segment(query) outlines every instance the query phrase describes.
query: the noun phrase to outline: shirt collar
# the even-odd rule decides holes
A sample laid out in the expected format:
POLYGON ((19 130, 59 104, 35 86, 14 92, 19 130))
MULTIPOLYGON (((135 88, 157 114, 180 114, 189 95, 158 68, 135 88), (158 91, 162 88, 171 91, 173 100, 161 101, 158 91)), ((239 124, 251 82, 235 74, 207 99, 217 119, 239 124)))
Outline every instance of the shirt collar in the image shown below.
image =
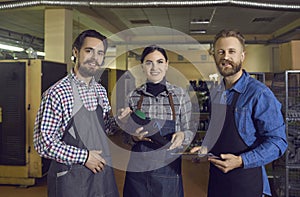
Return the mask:
MULTIPOLYGON (((227 91, 231 91, 233 90, 237 92, 241 93, 245 92, 246 88, 246 86, 245 84, 249 83, 248 82, 250 77, 249 73, 247 73, 243 68, 242 72, 243 71, 242 75, 238 80, 233 87, 232 87, 227 91)), ((221 86, 220 85, 219 90, 225 90, 224 81, 222 81, 221 86)))
POLYGON ((243 68, 243 73, 239 80, 237 82, 232 88, 234 90, 240 93, 244 93, 246 89, 247 85, 246 84, 248 83, 250 76, 243 68))
MULTIPOLYGON (((71 69, 71 77, 76 85, 83 86, 87 86, 85 82, 79 79, 75 74, 74 69, 71 69)), ((95 85, 95 81, 96 82, 94 77, 93 76, 89 84, 89 87, 91 87, 95 85)))

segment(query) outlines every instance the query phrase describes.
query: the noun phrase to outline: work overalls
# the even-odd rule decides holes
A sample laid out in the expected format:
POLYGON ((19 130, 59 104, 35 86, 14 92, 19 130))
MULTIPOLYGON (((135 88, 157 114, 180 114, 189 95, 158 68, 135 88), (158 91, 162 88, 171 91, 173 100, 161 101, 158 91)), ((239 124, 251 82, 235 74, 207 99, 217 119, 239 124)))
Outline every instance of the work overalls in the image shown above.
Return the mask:
MULTIPOLYGON (((229 173, 223 173, 222 171, 212 164, 210 164, 210 170, 208 192, 208 197, 261 197, 263 192, 262 171, 261 167, 251 168, 248 169, 238 168, 228 172, 229 173)), ((249 148, 245 143, 239 134, 238 130, 235 123, 235 111, 236 103, 240 94, 235 91, 233 100, 231 105, 225 105, 226 109, 226 115, 223 127, 220 135, 216 143, 210 152, 216 155, 224 154, 231 153, 229 154, 239 155, 244 152, 248 152, 249 148)), ((212 106, 214 110, 220 109, 225 106, 223 105, 212 104, 215 106, 212 106)))
POLYGON ((106 163, 104 170, 95 174, 89 169, 83 165, 78 164, 70 165, 59 163, 54 160, 51 163, 48 173, 48 196, 51 197, 117 197, 119 196, 115 181, 114 173, 111 167, 111 159, 107 142, 107 137, 104 130, 103 110, 101 106, 102 99, 98 96, 98 105, 95 111, 88 111, 84 106, 81 100, 76 86, 70 76, 71 85, 73 90, 74 102, 72 117, 63 136, 63 140, 66 144, 83 149, 92 150, 102 150, 101 156, 105 159, 106 163))
MULTIPOLYGON (((127 171, 126 174, 123 196, 128 197, 183 197, 182 177, 181 172, 181 158, 171 158, 170 162, 167 161, 168 154, 166 148, 160 152, 163 154, 160 154, 159 149, 155 143, 146 141, 138 141, 132 148, 132 152, 137 152, 140 154, 134 158, 134 153, 131 153, 131 157, 128 166, 132 168, 134 166, 137 170, 140 166, 141 169, 145 169, 149 166, 149 171, 141 171, 139 172, 127 171), (157 163, 159 163, 164 160, 166 161, 166 165, 153 170, 153 166, 157 163), (143 151, 145 154, 150 153, 150 155, 143 157, 143 151), (151 152, 153 154, 151 157, 151 152)), ((168 93, 169 102, 172 110, 173 120, 166 120, 166 124, 175 123, 176 115, 172 95, 168 93)), ((140 99, 137 105, 137 109, 141 109, 142 104, 143 100, 143 95, 141 95, 140 99)))

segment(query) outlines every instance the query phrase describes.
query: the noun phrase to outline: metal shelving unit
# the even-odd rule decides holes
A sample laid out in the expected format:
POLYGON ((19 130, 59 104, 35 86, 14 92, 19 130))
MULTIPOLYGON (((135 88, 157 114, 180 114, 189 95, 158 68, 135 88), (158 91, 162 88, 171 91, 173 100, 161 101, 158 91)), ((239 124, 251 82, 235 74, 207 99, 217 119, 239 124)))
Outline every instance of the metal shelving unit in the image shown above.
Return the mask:
POLYGON ((210 81, 206 81, 198 80, 200 81, 193 80, 195 81, 190 81, 190 83, 188 86, 189 95, 190 95, 192 103, 192 111, 193 109, 192 116, 192 122, 194 122, 194 125, 197 131, 195 135, 194 139, 189 148, 191 148, 195 146, 199 146, 201 145, 206 132, 207 131, 210 119, 210 89, 216 86, 216 82, 210 81))
POLYGON ((265 83, 265 73, 263 72, 249 72, 249 75, 254 78, 260 81, 260 82, 265 83))
POLYGON ((277 196, 292 197, 300 197, 300 70, 288 70, 281 73, 275 73, 272 81, 271 88, 277 98, 282 104, 282 111, 285 119, 286 125, 286 131, 288 143, 288 149, 285 154, 285 156, 278 160, 273 162, 274 184, 276 191, 277 196))

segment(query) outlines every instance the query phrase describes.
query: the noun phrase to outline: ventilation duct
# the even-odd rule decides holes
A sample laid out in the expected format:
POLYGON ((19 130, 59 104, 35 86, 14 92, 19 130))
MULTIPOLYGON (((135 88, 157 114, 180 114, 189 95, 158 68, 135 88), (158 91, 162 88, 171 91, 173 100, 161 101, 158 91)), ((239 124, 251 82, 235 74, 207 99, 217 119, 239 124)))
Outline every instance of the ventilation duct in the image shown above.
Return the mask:
POLYGON ((180 0, 176 1, 163 0, 159 1, 126 1, 118 0, 102 1, 98 0, 90 1, 42 1, 18 1, 0 2, 0 10, 9 9, 28 7, 37 6, 62 6, 66 7, 68 6, 73 7, 80 6, 93 7, 95 6, 111 8, 123 8, 127 7, 131 8, 144 7, 193 7, 218 6, 228 6, 243 7, 261 9, 281 10, 296 11, 300 10, 300 3, 295 1, 282 3, 282 1, 277 1, 273 0, 272 2, 254 1, 224 0, 213 0, 209 1, 205 0, 191 1, 184 1, 180 0))

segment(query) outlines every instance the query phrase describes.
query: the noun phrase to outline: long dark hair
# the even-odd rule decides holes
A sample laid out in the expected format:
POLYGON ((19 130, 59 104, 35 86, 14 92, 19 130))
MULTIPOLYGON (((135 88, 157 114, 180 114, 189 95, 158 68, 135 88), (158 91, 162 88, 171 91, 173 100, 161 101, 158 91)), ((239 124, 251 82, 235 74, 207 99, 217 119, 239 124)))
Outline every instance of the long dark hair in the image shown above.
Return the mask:
POLYGON ((72 47, 73 49, 76 48, 79 52, 81 48, 86 37, 91 37, 96 38, 102 41, 104 46, 104 52, 106 52, 108 45, 106 37, 97 31, 95 30, 93 30, 89 29, 91 30, 86 30, 79 34, 75 40, 72 47))
POLYGON ((164 57, 167 62, 168 60, 168 59, 166 51, 162 48, 156 45, 152 45, 148 46, 145 48, 144 49, 141 56, 141 59, 140 60, 142 64, 144 62, 144 58, 149 54, 155 51, 159 51, 164 57))

